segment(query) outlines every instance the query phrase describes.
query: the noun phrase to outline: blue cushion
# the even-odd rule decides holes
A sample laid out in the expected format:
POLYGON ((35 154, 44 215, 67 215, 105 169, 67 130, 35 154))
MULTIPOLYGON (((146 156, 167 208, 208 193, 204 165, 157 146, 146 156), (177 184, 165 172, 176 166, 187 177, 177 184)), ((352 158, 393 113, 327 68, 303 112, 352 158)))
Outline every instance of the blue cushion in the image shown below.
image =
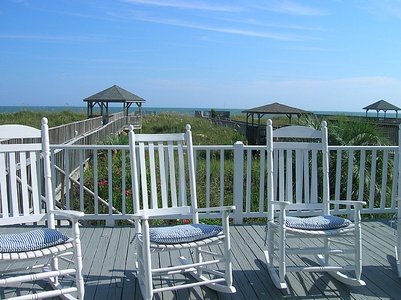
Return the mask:
POLYGON ((319 216, 303 218, 297 217, 293 217, 289 216, 286 220, 286 226, 291 228, 307 230, 324 230, 335 229, 345 227, 352 223, 347 219, 341 218, 336 216, 328 215, 324 216, 319 216))
POLYGON ((61 244, 68 240, 69 238, 58 231, 53 229, 39 229, 21 233, 9 234, 0 234, 0 252, 4 253, 15 252, 19 252, 32 251, 41 249, 56 245, 61 244))
POLYGON ((222 227, 217 225, 197 224, 189 224, 187 225, 179 225, 168 227, 159 227, 150 229, 150 241, 156 243, 171 244, 180 243, 191 242, 214 236, 222 231, 222 227))

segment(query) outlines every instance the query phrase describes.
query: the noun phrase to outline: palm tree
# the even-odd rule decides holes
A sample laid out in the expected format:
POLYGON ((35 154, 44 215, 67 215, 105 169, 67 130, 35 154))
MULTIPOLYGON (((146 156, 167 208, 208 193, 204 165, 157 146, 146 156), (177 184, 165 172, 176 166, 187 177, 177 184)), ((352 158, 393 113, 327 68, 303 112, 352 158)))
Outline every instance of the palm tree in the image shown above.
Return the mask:
MULTIPOLYGON (((353 156, 352 181, 353 185, 351 194, 351 198, 355 200, 359 198, 359 189, 360 175, 365 174, 363 179, 364 185, 363 194, 361 198, 365 200, 369 200, 369 189, 371 180, 372 170, 375 170, 376 182, 380 182, 381 176, 387 176, 389 184, 386 190, 387 199, 390 199, 393 168, 393 159, 389 160, 387 168, 387 174, 383 174, 383 152, 378 152, 376 156, 372 151, 366 151, 365 158, 364 170, 360 169, 361 151, 343 151, 340 158, 341 162, 340 199, 347 199, 347 194, 348 170, 349 156, 351 152, 353 156)), ((336 119, 329 121, 328 132, 329 145, 354 146, 382 146, 389 145, 388 139, 384 137, 378 125, 366 119, 360 118, 353 118, 339 115, 336 119)), ((308 118, 304 121, 304 125, 316 128, 320 128, 321 120, 308 118)), ((336 170, 338 157, 336 152, 332 151, 330 154, 330 170, 336 170)), ((330 176, 330 192, 334 193, 336 184, 335 179, 336 176, 330 176)), ((381 195, 381 186, 375 185, 375 199, 381 195)))

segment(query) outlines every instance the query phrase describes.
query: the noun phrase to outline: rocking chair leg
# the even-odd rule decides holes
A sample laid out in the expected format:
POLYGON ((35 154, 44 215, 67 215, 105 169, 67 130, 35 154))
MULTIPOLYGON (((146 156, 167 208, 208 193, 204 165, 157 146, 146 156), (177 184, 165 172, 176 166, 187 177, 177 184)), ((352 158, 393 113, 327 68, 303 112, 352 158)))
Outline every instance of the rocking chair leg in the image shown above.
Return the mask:
POLYGON ((149 227, 148 220, 144 220, 143 223, 143 230, 145 237, 143 241, 142 249, 141 250, 143 262, 143 281, 145 292, 143 296, 146 300, 149 299, 149 300, 153 298, 152 272, 151 265, 151 264, 150 241, 148 237, 149 237, 149 227))
MULTIPOLYGON (((227 259, 225 263, 225 267, 226 273, 225 272, 226 283, 228 287, 233 288, 233 283, 232 268, 231 257, 227 259)), ((230 252, 226 252, 230 257, 230 252)))
POLYGON ((269 274, 275 286, 280 289, 287 289, 287 284, 285 280, 281 280, 277 271, 274 266, 274 264, 272 260, 272 254, 271 256, 267 249, 265 252, 264 250, 264 252, 267 265, 269 274))
POLYGON ((227 212, 223 212, 223 227, 224 233, 226 237, 226 240, 224 244, 224 252, 227 256, 225 262, 225 273, 226 285, 234 292, 235 292, 235 288, 233 286, 232 265, 231 241, 230 235, 228 231, 229 223, 229 217, 227 212))
POLYGON ((287 284, 285 280, 285 261, 284 260, 284 264, 279 265, 279 271, 277 271, 274 265, 274 252, 273 237, 274 233, 272 229, 268 229, 268 250, 264 252, 267 265, 270 276, 273 282, 277 288, 282 289, 287 289, 287 284), (282 271, 283 266, 284 268, 282 271))
MULTIPOLYGON (((52 259, 51 266, 52 270, 59 270, 58 259, 59 258, 55 257, 52 259)), ((58 280, 58 276, 56 276, 52 278, 49 279, 51 280, 56 284, 57 284, 59 279, 58 280)))
POLYGON ((278 254, 279 260, 279 271, 280 283, 281 283, 285 282, 286 272, 286 231, 284 226, 283 224, 279 230, 279 238, 281 242, 279 246, 279 256, 278 254))
POLYGON ((398 277, 401 278, 401 266, 399 250, 400 249, 398 245, 398 241, 397 240, 397 245, 395 247, 395 255, 397 266, 398 277))

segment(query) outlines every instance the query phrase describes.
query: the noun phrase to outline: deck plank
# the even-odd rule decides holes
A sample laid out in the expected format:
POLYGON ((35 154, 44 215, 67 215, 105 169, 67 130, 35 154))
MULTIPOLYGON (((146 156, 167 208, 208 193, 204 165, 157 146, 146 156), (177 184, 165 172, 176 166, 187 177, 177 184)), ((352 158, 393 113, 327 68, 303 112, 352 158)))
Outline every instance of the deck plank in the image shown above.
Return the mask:
MULTIPOLYGON (((155 295, 155 299, 217 299, 221 300, 248 299, 333 299, 341 298, 348 299, 397 299, 401 290, 401 280, 397 275, 394 248, 396 237, 389 221, 366 221, 362 222, 363 232, 363 273, 362 277, 368 285, 364 287, 349 287, 337 281, 324 273, 288 273, 288 280, 289 288, 287 292, 276 289, 268 275, 264 255, 264 224, 231 225, 231 238, 233 254, 233 268, 234 284, 237 290, 237 294, 227 294, 217 293, 205 287, 200 287, 173 292, 166 292, 155 295)), ((81 230, 83 259, 83 268, 86 290, 85 299, 142 299, 135 275, 135 246, 133 242, 134 234, 132 227, 99 227, 83 226, 81 230)), ((41 289, 47 285, 42 282, 38 282, 31 286, 9 287, 0 289, 0 297, 26 293, 28 288, 41 289)), ((167 253, 160 253, 157 264, 161 266, 176 264, 178 259, 167 253)), ((14 232, 20 229, 1 227, 0 233, 14 232)), ((190 252, 185 250, 174 253, 178 255, 191 256, 190 252)), ((192 281, 191 277, 182 277, 182 281, 192 281)), ((68 232, 63 226, 62 230, 68 232)), ((293 263, 297 262, 296 258, 293 263)))

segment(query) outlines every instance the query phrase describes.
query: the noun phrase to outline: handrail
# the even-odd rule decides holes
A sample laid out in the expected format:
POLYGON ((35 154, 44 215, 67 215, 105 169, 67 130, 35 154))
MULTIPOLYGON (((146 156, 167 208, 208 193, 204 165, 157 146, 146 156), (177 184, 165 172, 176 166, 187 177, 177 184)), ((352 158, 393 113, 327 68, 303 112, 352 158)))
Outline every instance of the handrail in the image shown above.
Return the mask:
MULTIPOLYGON (((233 145, 194 145, 194 151, 196 155, 197 175, 197 180, 204 183, 198 197, 202 207, 226 205, 235 205, 237 210, 232 214, 235 223, 241 223, 247 218, 266 218, 265 175, 265 146, 251 145, 245 145, 241 142, 237 142, 233 145)), ((51 145, 52 154, 56 153, 64 159, 53 162, 59 168, 68 174, 72 173, 73 168, 68 166, 70 161, 75 160, 75 164, 80 167, 76 171, 80 180, 69 180, 65 184, 65 206, 70 207, 74 201, 72 186, 76 191, 78 183, 78 192, 73 209, 85 210, 85 218, 110 221, 130 218, 129 208, 130 202, 129 187, 120 181, 129 174, 129 150, 127 145, 51 145), (98 202, 94 199, 99 199, 99 189, 107 189, 107 197, 102 199, 117 210, 109 209, 100 213, 98 202), (105 161, 108 169, 106 178, 108 186, 99 185, 101 173, 99 169, 101 160, 105 161), (120 165, 116 166, 112 156, 117 152, 121 154, 120 165), (84 173, 88 165, 93 165, 93 173, 90 178, 84 173), (88 182, 93 188, 91 198, 85 197, 88 182), (86 201, 90 201, 91 212, 85 205, 86 201), (89 162, 83 157, 91 157, 89 162), (113 169, 118 170, 119 174, 114 173, 113 169), (117 191, 119 195, 116 200, 117 191)), ((369 203, 362 210, 362 214, 381 214, 396 213, 398 166, 398 146, 329 146, 330 158, 330 171, 333 182, 331 193, 333 199, 365 200, 369 203)), ((333 207, 334 213, 350 213, 350 211, 338 206, 333 207)), ((56 176, 57 180, 62 180, 56 176)))

